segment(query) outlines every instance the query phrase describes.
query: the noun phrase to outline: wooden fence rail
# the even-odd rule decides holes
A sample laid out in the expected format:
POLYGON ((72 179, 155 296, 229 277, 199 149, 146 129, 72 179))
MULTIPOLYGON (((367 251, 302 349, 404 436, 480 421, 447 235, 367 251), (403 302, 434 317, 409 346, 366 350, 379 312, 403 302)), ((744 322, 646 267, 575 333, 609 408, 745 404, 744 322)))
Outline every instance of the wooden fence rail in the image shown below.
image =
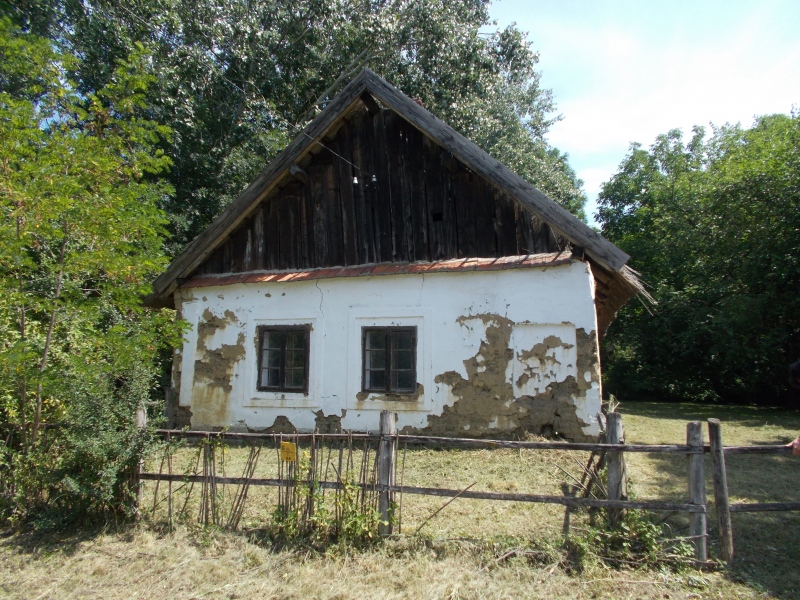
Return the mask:
MULTIPOLYGON (((732 563, 734 550, 731 513, 800 511, 800 502, 752 503, 729 503, 725 456, 782 454, 791 453, 791 448, 781 445, 723 446, 721 423, 716 419, 708 419, 709 445, 703 445, 702 422, 688 423, 686 444, 625 444, 621 414, 609 414, 607 430, 597 443, 524 441, 401 435, 396 432, 396 414, 382 411, 380 432, 327 434, 311 433, 286 434, 157 430, 165 439, 236 440, 248 443, 292 441, 362 442, 368 445, 375 442, 378 449, 376 460, 377 477, 369 483, 363 481, 355 485, 365 493, 376 494, 379 513, 379 533, 384 536, 392 532, 394 495, 413 494, 457 498, 559 504, 567 507, 567 511, 578 507, 607 508, 612 527, 622 509, 638 509, 690 513, 690 539, 694 546, 697 565, 708 563, 707 503, 705 489, 705 454, 711 454, 715 511, 718 523, 720 556, 728 563, 732 563), (447 489, 397 485, 395 479, 397 450, 400 444, 442 448, 564 450, 589 452, 598 457, 597 465, 606 464, 608 471, 607 499, 588 497, 560 496, 447 489), (653 500, 629 501, 627 495, 625 453, 683 454, 688 460, 688 502, 665 502, 653 500)), ((139 480, 196 483, 219 485, 268 486, 283 488, 313 483, 280 479, 154 473, 139 473, 139 480)), ((322 489, 344 489, 340 481, 314 481, 313 486, 322 489)))

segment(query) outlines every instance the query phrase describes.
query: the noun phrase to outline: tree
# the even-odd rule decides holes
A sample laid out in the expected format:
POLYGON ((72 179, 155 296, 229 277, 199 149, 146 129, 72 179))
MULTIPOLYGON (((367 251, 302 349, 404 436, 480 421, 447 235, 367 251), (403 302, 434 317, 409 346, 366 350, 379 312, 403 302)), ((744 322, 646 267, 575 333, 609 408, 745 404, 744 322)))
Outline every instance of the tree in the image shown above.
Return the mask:
POLYGON ((334 93, 364 66, 369 66, 471 139, 581 217, 585 198, 565 156, 545 141, 553 109, 551 94, 539 87, 538 58, 525 35, 513 26, 487 35, 488 3, 483 0, 341 0, 333 3, 316 0, 234 0, 223 3, 198 3, 185 0, 141 0, 135 3, 93 1, 42 0, 16 10, 13 15, 28 28, 49 31, 51 37, 80 57, 73 71, 84 94, 106 85, 116 61, 128 55, 139 42, 153 55, 150 72, 157 78, 147 95, 150 117, 173 128, 172 143, 163 147, 175 164, 169 176, 175 191, 165 201, 175 236, 174 252, 203 229, 238 194, 334 93))
POLYGON ((775 115, 759 118, 750 130, 735 126, 716 127, 708 140, 700 128, 686 145, 679 130, 660 136, 648 152, 635 144, 600 196, 599 220, 604 234, 632 256, 631 262, 650 284, 659 303, 652 315, 640 305, 629 304, 609 331, 604 344, 607 389, 622 396, 773 403, 788 394, 787 366, 800 355, 800 174, 800 118, 796 115, 775 115))
MULTIPOLYGON (((140 298, 149 290, 149 282, 166 264, 162 243, 167 221, 157 205, 171 190, 158 176, 169 166, 169 159, 154 146, 169 133, 165 127, 140 117, 148 79, 141 68, 147 59, 141 48, 117 67, 108 83, 95 93, 78 94, 66 74, 75 59, 52 48, 48 40, 22 32, 7 19, 0 19, 0 323, 0 422, 15 424, 22 439, 13 477, 21 485, 16 491, 22 501, 11 508, 18 511, 34 498, 43 503, 80 501, 87 507, 109 506, 122 492, 124 467, 134 464, 141 447, 132 415, 149 398, 157 368, 158 348, 175 340, 174 316, 169 311, 149 312, 140 308, 140 298), (54 448, 41 444, 41 422, 63 422, 68 426, 54 448)), ((68 509, 81 514, 73 502, 68 509)))

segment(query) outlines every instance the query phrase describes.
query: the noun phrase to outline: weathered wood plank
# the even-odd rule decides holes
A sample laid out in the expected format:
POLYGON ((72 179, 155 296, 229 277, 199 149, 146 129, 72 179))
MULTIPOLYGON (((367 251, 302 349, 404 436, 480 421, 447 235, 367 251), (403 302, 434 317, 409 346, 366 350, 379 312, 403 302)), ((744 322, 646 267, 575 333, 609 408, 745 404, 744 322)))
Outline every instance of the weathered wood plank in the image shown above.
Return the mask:
POLYGON ((470 172, 464 171, 452 177, 452 195, 456 218, 455 223, 457 232, 458 248, 458 257, 463 258, 476 256, 477 245, 476 240, 476 216, 472 193, 474 176, 470 172))
POLYGON ((729 505, 730 513, 755 512, 773 512, 796 511, 800 511, 800 502, 784 502, 782 503, 734 503, 729 505))
POLYGON ((497 256, 510 256, 519 254, 517 243, 517 239, 514 206, 515 203, 505 194, 498 190, 494 190, 493 196, 495 205, 495 233, 497 241, 497 256))
POLYGON ((408 162, 412 221, 411 227, 415 260, 431 260, 427 198, 425 182, 425 166, 423 144, 424 136, 414 127, 408 126, 405 128, 409 141, 408 146, 409 158, 408 162))
POLYGON ((496 234, 495 214, 496 200, 493 187, 488 184, 484 178, 475 175, 471 193, 475 209, 476 251, 476 256, 489 258, 498 256, 498 246, 496 234))
POLYGON ((342 215, 342 209, 339 192, 338 179, 336 175, 338 171, 331 160, 323 165, 323 211, 325 216, 326 232, 326 241, 328 253, 327 263, 319 266, 344 266, 344 249, 342 215))
MULTIPOLYGON (((385 491, 443 497, 451 497, 458 496, 463 498, 536 503, 547 503, 578 507, 586 507, 653 510, 671 512, 702 512, 703 508, 693 504, 655 501, 615 501, 603 499, 512 493, 471 491, 407 486, 392 486, 361 484, 362 489, 381 492, 385 491)), ((230 484, 237 485, 246 484, 254 486, 269 486, 276 487, 293 485, 285 479, 278 479, 214 476, 215 483, 225 485, 230 484)), ((140 473, 140 480, 202 483, 207 480, 208 476, 155 473, 140 473)), ((319 488, 332 489, 341 489, 342 484, 337 481, 320 481, 313 484, 319 488)))
POLYGON ((385 113, 382 111, 373 117, 373 169, 369 184, 372 190, 373 213, 376 236, 377 262, 391 262, 394 257, 391 207, 392 203, 392 191, 390 183, 387 160, 388 158, 384 120, 385 113))
POLYGON ((383 141, 385 149, 385 161, 383 165, 388 181, 389 196, 388 200, 391 226, 391 262, 403 262, 408 261, 408 240, 407 236, 409 225, 405 218, 405 205, 407 201, 404 183, 405 169, 400 118, 396 114, 390 111, 382 111, 383 129, 383 141))
POLYGON ((722 442, 721 425, 719 419, 708 419, 708 428, 712 462, 715 502, 715 506, 717 514, 719 533, 719 546, 722 559, 730 565, 733 561, 734 553, 733 534, 731 520, 731 515, 727 483, 725 459, 722 442))
POLYGON ((234 229, 248 216, 250 210, 259 199, 264 199, 279 182, 281 174, 312 146, 316 144, 316 139, 322 135, 344 117, 350 107, 355 103, 361 104, 358 98, 366 89, 366 70, 357 75, 293 141, 280 153, 218 218, 202 233, 189 244, 164 273, 153 282, 154 297, 166 297, 176 288, 176 279, 187 276, 209 256, 227 236, 234 229))
POLYGON ((333 144, 334 149, 338 155, 334 158, 336 163, 340 199, 341 203, 342 241, 344 248, 343 254, 345 265, 354 265, 359 264, 358 247, 359 237, 356 225, 356 212, 353 192, 354 188, 352 181, 355 174, 352 165, 353 158, 350 143, 350 124, 347 123, 341 127, 333 144))
POLYGON ((628 261, 628 256, 544 194, 483 151, 475 144, 453 130, 367 68, 366 73, 366 85, 372 95, 395 110, 418 128, 456 156, 472 170, 485 176, 496 185, 514 197, 525 203, 546 221, 551 223, 569 239, 586 248, 594 259, 613 270, 619 270, 628 261))
POLYGON ((425 179, 424 183, 427 202, 427 225, 429 237, 430 253, 431 260, 439 260, 446 257, 446 249, 444 225, 444 199, 447 193, 443 182, 441 162, 441 149, 427 138, 423 137, 422 152, 425 179))
POLYGON ((362 240, 361 249, 363 253, 361 257, 361 264, 377 262, 377 242, 376 229, 374 221, 373 206, 374 187, 371 182, 374 173, 373 162, 374 164, 372 137, 372 119, 363 113, 353 120, 353 141, 354 161, 358 169, 358 185, 354 190, 357 209, 357 226, 360 238, 362 240))
POLYGON ((264 237, 264 210, 262 204, 256 212, 252 220, 253 234, 253 268, 259 270, 264 269, 265 240, 264 237))
MULTIPOLYGON (((693 454, 688 456, 688 467, 689 475, 688 484, 689 498, 691 503, 705 507, 706 503, 705 475, 704 466, 705 459, 703 454, 693 454)), ((705 513, 694 513, 690 519, 690 534, 695 550, 695 560, 703 563, 708 560, 707 535, 707 522, 705 513)), ((699 448, 703 448, 703 439, 702 424, 698 422, 689 422, 687 426, 687 445, 699 448)))
POLYGON ((324 197, 325 193, 324 166, 313 164, 308 166, 308 170, 312 184, 306 187, 310 196, 312 210, 314 249, 314 257, 313 264, 317 266, 323 266, 328 265, 327 233, 326 231, 324 197))
POLYGON ((275 270, 279 268, 280 246, 280 235, 279 208, 280 196, 277 196, 268 203, 266 213, 265 230, 267 238, 267 248, 266 263, 268 269, 275 270))

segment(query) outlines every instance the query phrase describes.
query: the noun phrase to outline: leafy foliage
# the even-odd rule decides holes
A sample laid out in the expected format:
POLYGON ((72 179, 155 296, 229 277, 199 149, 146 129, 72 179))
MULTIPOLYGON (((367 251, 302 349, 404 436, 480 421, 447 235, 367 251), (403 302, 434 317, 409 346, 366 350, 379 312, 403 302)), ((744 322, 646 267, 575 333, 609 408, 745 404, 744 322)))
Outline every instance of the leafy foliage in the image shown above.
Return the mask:
MULTIPOLYGON (((592 561, 601 561, 615 567, 628 567, 653 569, 666 566, 676 570, 691 565, 693 560, 693 547, 684 539, 674 537, 672 529, 668 525, 655 523, 652 515, 644 511, 628 510, 623 512, 619 521, 615 527, 600 526, 592 525, 580 535, 566 540, 566 549, 579 571, 592 561)), ((599 522, 606 522, 602 517, 599 522)))
POLYGON ((606 388, 621 397, 645 397, 715 401, 746 401, 766 404, 778 401, 788 393, 787 366, 800 356, 800 195, 800 118, 796 115, 775 115, 759 118, 750 130, 735 126, 716 128, 707 140, 702 129, 696 129, 688 144, 677 129, 659 137, 649 151, 634 144, 616 175, 602 188, 599 217, 603 233, 632 256, 631 264, 645 276, 659 303, 653 314, 631 302, 610 329, 604 345, 606 388))
POLYGON ((369 66, 558 201, 582 217, 585 198, 565 156, 545 141, 554 106, 549 92, 539 87, 538 58, 525 35, 513 26, 490 33, 486 0, 380 0, 339 0, 335 2, 271 0, 235 0, 223 3, 199 3, 186 0, 143 0, 132 4, 93 0, 78 3, 67 0, 42 0, 11 11, 15 18, 33 30, 48 31, 50 38, 73 50, 78 59, 72 70, 82 92, 89 93, 106 86, 117 63, 142 43, 152 57, 147 71, 155 78, 146 95, 150 118, 169 124, 175 134, 162 146, 175 165, 169 176, 175 191, 162 201, 170 216, 176 251, 219 214, 334 93, 364 66, 369 66))
POLYGON ((121 509, 125 482, 145 443, 136 429, 135 413, 148 400, 159 370, 155 359, 162 344, 177 341, 180 331, 169 312, 144 312, 139 303, 151 280, 166 265, 162 244, 167 221, 157 205, 172 190, 158 176, 168 168, 171 160, 154 147, 170 130, 142 116, 149 77, 143 73, 147 57, 141 47, 117 67, 107 84, 96 92, 80 94, 70 82, 67 71, 77 64, 73 56, 56 50, 47 40, 21 31, 7 19, 0 19, 0 312, 0 422, 15 425, 16 439, 5 449, 8 460, 14 460, 12 500, 6 497, 6 508, 22 518, 34 508, 57 509, 75 519, 89 513, 121 509), (47 440, 39 429, 43 422, 65 422, 64 430, 47 440))

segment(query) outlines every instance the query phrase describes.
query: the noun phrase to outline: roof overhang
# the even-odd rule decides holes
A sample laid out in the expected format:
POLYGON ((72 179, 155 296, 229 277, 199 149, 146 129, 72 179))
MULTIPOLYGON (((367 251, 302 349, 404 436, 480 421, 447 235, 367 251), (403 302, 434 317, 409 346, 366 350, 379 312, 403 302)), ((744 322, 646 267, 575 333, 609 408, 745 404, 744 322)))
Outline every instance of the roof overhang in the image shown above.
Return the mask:
POLYGON ((208 257, 256 208, 264 199, 291 175, 290 169, 301 160, 355 108, 364 105, 370 110, 375 110, 374 98, 403 117, 423 134, 454 156, 472 171, 488 180, 525 206, 561 236, 583 250, 587 257, 607 271, 622 274, 629 256, 543 193, 370 70, 365 69, 343 88, 304 129, 219 216, 210 226, 192 241, 153 284, 153 292, 144 302, 155 307, 173 306, 172 295, 182 281, 189 277, 208 257))

